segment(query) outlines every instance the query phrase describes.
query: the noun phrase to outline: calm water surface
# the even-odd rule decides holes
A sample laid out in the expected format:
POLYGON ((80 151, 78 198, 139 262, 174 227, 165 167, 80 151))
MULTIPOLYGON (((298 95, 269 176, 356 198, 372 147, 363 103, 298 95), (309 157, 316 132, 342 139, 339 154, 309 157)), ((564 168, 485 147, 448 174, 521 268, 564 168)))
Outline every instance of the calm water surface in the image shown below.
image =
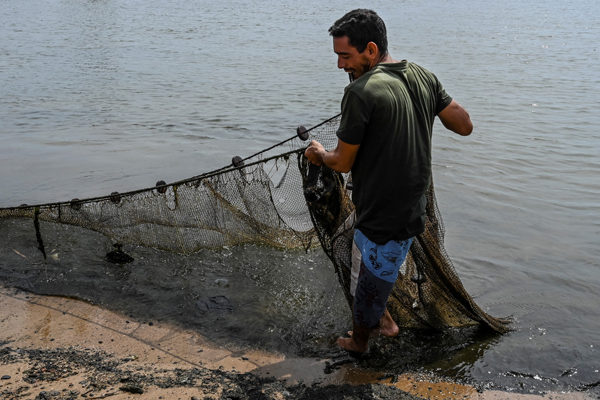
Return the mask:
MULTIPOLYGON (((4 0, 0 22, 0 206, 53 202, 151 186, 160 178, 171 182, 228 164, 234 155, 246 155, 292 135, 297 124, 312 125, 336 113, 347 78, 337 67, 326 28, 348 9, 364 6, 376 9, 387 21, 391 56, 412 60, 436 72, 450 94, 468 109, 476 127, 470 138, 457 137, 437 125, 434 134, 434 175, 447 232, 446 245, 467 288, 492 315, 513 315, 515 331, 500 338, 473 344, 463 353, 429 363, 424 367, 520 390, 577 389, 597 391, 600 374, 600 117, 600 4, 596 1, 396 1, 360 2, 332 0, 325 5, 315 1, 142 1, 4 0)), ((296 312, 310 311, 310 280, 306 281, 296 312)), ((278 261, 284 266, 314 265, 301 255, 278 261)), ((346 309, 339 309, 331 319, 346 321, 346 309)), ((322 274, 332 273, 323 259, 322 274)))

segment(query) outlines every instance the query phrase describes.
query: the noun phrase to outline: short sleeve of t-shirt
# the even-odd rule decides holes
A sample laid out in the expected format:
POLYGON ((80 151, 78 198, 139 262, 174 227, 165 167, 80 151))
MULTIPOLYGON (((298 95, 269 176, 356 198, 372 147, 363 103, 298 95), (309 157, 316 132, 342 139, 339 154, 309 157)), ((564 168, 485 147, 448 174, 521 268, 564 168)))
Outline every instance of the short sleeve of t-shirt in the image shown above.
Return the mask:
POLYGON ((436 89, 436 104, 437 106, 435 112, 436 115, 449 105, 452 101, 452 96, 448 95, 440 81, 432 74, 433 78, 435 79, 436 89))
POLYGON ((342 115, 339 127, 337 131, 337 135, 339 139, 346 143, 355 145, 357 144, 361 144, 368 124, 371 112, 370 108, 365 103, 350 87, 347 87, 341 103, 341 107, 342 115))

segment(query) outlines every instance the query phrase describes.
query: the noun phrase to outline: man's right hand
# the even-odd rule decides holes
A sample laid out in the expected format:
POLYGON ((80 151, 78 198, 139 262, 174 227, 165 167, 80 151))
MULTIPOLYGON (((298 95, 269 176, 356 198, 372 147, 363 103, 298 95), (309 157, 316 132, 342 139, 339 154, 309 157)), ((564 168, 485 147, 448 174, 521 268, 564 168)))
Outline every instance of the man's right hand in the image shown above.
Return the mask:
POLYGON ((304 155, 307 157, 310 162, 318 166, 322 165, 323 161, 323 154, 325 150, 321 143, 314 140, 312 140, 309 145, 305 151, 304 155))

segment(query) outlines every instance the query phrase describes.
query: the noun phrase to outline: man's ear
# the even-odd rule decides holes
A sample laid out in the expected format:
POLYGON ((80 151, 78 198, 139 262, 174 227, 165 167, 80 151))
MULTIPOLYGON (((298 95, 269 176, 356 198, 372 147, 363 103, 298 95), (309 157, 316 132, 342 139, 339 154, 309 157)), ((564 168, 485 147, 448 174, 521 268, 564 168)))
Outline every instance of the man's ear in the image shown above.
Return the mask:
POLYGON ((370 58, 377 58, 378 56, 379 50, 377 44, 371 41, 372 42, 368 42, 366 47, 367 53, 370 58))

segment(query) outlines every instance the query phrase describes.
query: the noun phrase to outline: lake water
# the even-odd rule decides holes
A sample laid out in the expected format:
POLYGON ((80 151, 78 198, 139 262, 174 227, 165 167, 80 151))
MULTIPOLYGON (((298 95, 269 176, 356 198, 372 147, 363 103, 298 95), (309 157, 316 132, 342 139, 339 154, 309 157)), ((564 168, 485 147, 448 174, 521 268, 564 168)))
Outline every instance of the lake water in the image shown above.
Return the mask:
MULTIPOLYGON (((294 134, 297 125, 311 126, 337 113, 347 76, 338 70, 327 28, 346 11, 358 7, 373 7, 387 22, 391 56, 416 62, 435 72, 451 95, 469 110, 476 130, 466 139, 449 133, 438 123, 434 133, 434 176, 440 206, 446 225, 446 246, 468 291, 492 315, 513 315, 515 331, 499 338, 470 344, 471 352, 430 360, 424 368, 520 391, 576 389, 596 391, 600 381, 600 78, 600 4, 596 0, 564 1, 382 1, 361 3, 354 1, 217 1, 4 0, 0 22, 0 207, 68 200, 151 186, 158 180, 174 181, 227 165, 234 155, 247 155, 294 134)), ((276 260, 282 268, 325 263, 325 259, 293 254, 276 260)), ((322 282, 312 276, 304 285, 304 301, 293 305, 295 312, 309 311, 311 282, 322 282)), ((238 250, 235 260, 259 260, 255 249, 238 250)), ((347 309, 332 310, 332 320, 345 321, 347 309)), ((322 275, 332 273, 328 266, 320 266, 322 275)))

